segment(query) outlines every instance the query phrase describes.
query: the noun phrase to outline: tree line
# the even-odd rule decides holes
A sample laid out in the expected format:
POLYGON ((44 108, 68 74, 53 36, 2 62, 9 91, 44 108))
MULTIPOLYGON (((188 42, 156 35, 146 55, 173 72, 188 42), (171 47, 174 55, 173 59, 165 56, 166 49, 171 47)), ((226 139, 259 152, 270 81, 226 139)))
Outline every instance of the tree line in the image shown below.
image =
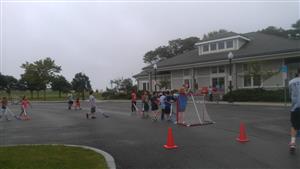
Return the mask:
POLYGON ((48 57, 44 59, 41 59, 31 63, 27 62, 21 65, 21 67, 24 71, 19 80, 14 77, 9 75, 4 75, 0 73, 0 90, 4 90, 10 98, 11 96, 11 90, 17 90, 24 91, 29 90, 32 98, 33 98, 33 92, 36 91, 39 99, 40 91, 43 91, 45 100, 46 96, 46 89, 50 88, 55 91, 59 91, 59 96, 61 99, 61 93, 67 93, 73 90, 81 95, 82 99, 85 99, 84 92, 92 89, 90 82, 89 77, 82 72, 76 73, 72 81, 68 82, 64 76, 60 74, 61 70, 61 66, 56 65, 54 60, 48 57))

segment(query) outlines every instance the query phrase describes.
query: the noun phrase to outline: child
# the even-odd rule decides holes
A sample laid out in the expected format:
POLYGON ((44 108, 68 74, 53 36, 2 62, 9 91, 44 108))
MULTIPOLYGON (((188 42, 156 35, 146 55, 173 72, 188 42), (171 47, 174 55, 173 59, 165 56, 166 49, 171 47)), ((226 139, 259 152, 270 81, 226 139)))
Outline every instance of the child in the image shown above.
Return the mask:
POLYGON ((133 112, 136 111, 137 111, 136 108, 136 102, 137 96, 134 89, 133 91, 132 89, 131 98, 131 108, 132 114, 133 116, 133 112))
MULTIPOLYGON (((93 91, 90 91, 89 101, 90 105, 90 114, 92 119, 96 119, 95 113, 96 111, 96 101, 94 96, 93 95, 93 91)), ((87 120, 89 117, 89 113, 87 113, 86 116, 87 120)))
POLYGON ((148 93, 149 92, 145 91, 142 97, 143 113, 142 117, 145 118, 149 117, 148 116, 149 106, 149 98, 148 93))
POLYGON ((29 101, 26 96, 23 96, 21 103, 21 112, 19 116, 20 119, 25 120, 30 120, 30 116, 27 114, 28 112, 29 105, 30 107, 31 105, 29 101))
POLYGON ((160 99, 161 113, 161 121, 165 120, 164 119, 165 113, 165 98, 166 100, 165 92, 162 92, 162 96, 161 94, 160 99))
POLYGON ((68 96, 68 108, 70 111, 73 104, 73 96, 74 95, 70 94, 68 96))
POLYGON ((178 116, 177 123, 185 124, 183 123, 185 123, 184 118, 184 114, 187 104, 187 97, 185 91, 185 89, 184 88, 180 88, 179 92, 178 101, 178 116))
POLYGON ((3 117, 5 117, 7 121, 11 121, 10 120, 8 117, 7 110, 7 106, 8 102, 6 98, 7 97, 3 97, 1 101, 1 108, 3 117))
POLYGON ((77 97, 75 103, 75 110, 79 109, 80 110, 81 110, 79 97, 77 97))
POLYGON ((153 95, 150 100, 151 102, 151 107, 152 113, 154 116, 152 120, 155 121, 157 121, 157 117, 159 113, 158 109, 159 101, 158 97, 156 92, 153 92, 153 95))

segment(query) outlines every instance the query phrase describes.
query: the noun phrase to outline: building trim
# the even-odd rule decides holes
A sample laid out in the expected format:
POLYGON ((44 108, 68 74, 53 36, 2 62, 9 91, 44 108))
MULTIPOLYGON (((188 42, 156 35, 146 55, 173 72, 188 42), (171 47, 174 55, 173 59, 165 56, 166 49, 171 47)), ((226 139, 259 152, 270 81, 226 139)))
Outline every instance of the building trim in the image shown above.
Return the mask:
POLYGON ((212 40, 201 42, 195 44, 195 46, 198 46, 204 44, 216 42, 228 40, 233 39, 240 38, 248 41, 252 41, 250 39, 240 35, 236 35, 238 36, 232 36, 224 38, 212 40))

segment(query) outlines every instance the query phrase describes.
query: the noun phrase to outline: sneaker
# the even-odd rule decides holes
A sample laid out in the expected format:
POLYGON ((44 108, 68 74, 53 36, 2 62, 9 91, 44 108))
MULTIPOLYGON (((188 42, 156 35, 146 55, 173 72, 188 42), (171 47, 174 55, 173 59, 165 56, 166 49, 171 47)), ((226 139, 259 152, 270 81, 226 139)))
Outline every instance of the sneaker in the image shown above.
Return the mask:
POLYGON ((296 148, 296 143, 289 143, 289 145, 290 151, 294 151, 296 148))

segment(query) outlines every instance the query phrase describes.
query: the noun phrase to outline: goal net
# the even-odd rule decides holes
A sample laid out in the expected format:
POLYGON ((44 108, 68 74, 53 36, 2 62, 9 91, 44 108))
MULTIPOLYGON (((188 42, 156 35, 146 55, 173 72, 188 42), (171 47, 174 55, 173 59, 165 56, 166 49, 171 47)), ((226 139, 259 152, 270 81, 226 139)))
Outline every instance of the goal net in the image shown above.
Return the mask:
POLYGON ((177 99, 176 111, 177 119, 177 124, 183 125, 186 126, 194 126, 212 124, 214 123, 211 119, 207 111, 205 101, 205 96, 200 94, 188 94, 184 95, 179 95, 177 99))

